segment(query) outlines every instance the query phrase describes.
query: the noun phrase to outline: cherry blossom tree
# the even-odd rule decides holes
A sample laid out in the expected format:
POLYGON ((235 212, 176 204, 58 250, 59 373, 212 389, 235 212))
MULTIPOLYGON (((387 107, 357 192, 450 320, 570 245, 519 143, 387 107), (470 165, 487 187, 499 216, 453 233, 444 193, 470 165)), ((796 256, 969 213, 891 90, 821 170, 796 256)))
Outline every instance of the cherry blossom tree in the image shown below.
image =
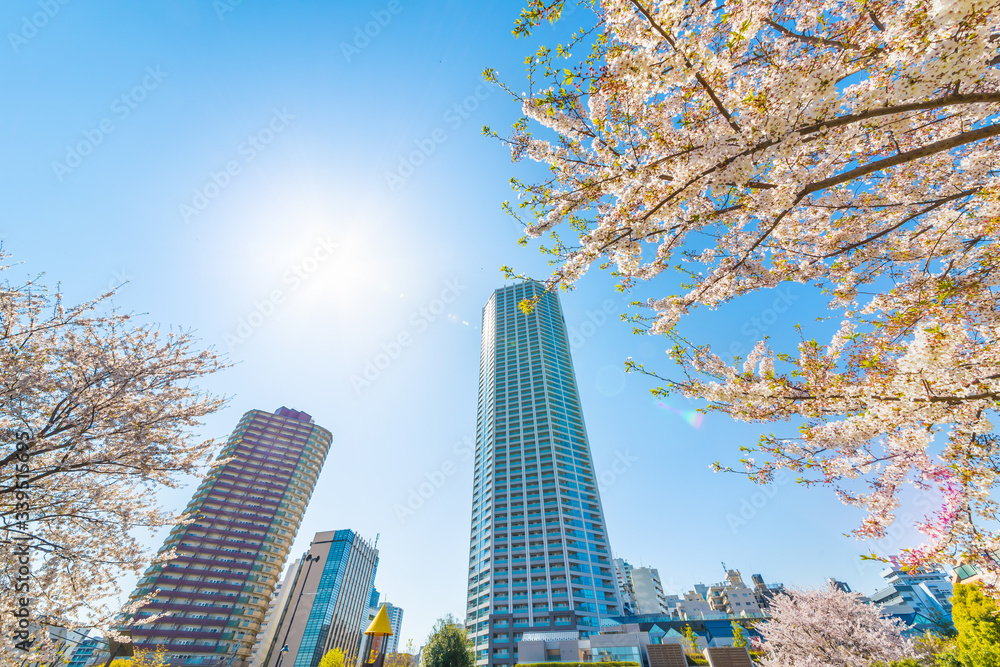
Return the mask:
MULTIPOLYGON (((529 90, 519 94, 488 68, 484 76, 507 90, 521 104, 524 114, 508 137, 483 129, 508 144, 514 160, 530 159, 549 166, 548 176, 536 182, 512 179, 520 201, 504 206, 514 216, 527 216, 524 243, 541 235, 555 268, 549 288, 569 288, 593 265, 612 270, 622 292, 652 279, 661 292, 630 315, 639 330, 666 336, 677 370, 661 375, 630 359, 628 368, 660 378, 658 393, 675 392, 706 400, 705 409, 750 422, 793 421, 798 432, 770 435, 745 448, 739 471, 764 484, 782 467, 800 472, 801 483, 832 486, 842 501, 866 512, 856 537, 879 540, 894 520, 906 484, 943 496, 940 510, 918 522, 927 542, 901 554, 902 563, 915 566, 966 560, 995 573, 997 503, 989 497, 1000 472, 1000 444, 992 431, 1000 390, 1000 325, 996 292, 1000 274, 1000 24, 1000 3, 993 0, 608 0, 583 2, 595 20, 556 48, 541 47, 528 61, 529 90), (797 350, 774 350, 762 339, 745 358, 728 359, 678 329, 685 315, 698 308, 714 309, 746 295, 792 282, 810 285, 830 309, 815 314, 831 320, 825 342, 802 336, 797 350), (683 278, 679 285, 664 274, 672 268, 683 278)), ((526 36, 542 22, 559 20, 565 0, 529 0, 514 32, 526 36)))
POLYGON ((44 625, 108 628, 117 611, 113 597, 121 592, 118 582, 125 573, 140 574, 151 558, 137 538, 136 530, 168 525, 179 518, 157 506, 155 489, 179 486, 179 475, 197 473, 208 462, 213 442, 189 435, 203 417, 222 407, 224 400, 198 390, 195 382, 225 365, 212 352, 198 350, 189 332, 163 332, 109 307, 110 293, 94 301, 72 306, 34 281, 22 285, 0 284, 0 516, 0 665, 50 658, 53 649, 44 625))
POLYGON ((761 667, 868 667, 875 663, 886 663, 914 656, 913 644, 901 634, 905 627, 900 619, 886 617, 878 606, 862 601, 861 594, 844 592, 831 587, 824 590, 793 590, 775 597, 769 609, 772 618, 757 627, 763 639, 761 667))

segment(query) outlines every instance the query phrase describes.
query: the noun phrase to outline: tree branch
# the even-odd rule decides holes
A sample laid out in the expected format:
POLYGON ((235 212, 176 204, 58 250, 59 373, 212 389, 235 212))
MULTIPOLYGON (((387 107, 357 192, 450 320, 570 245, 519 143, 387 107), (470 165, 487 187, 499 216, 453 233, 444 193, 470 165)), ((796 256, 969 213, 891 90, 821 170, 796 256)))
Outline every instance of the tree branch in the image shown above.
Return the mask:
POLYGON ((804 42, 837 47, 846 50, 859 50, 859 46, 825 38, 806 35, 796 33, 771 19, 766 19, 765 23, 784 35, 804 42))
POLYGON ((845 183, 860 177, 914 160, 971 143, 995 136, 1000 135, 1000 123, 998 123, 932 143, 925 146, 864 165, 806 186, 799 194, 803 196, 831 187, 845 183))
MULTIPOLYGON (((648 11, 636 0, 631 0, 631 2, 650 24, 684 60, 686 67, 693 68, 692 64, 685 54, 679 49, 671 36, 659 25, 648 11)), ((700 85, 704 88, 717 108, 735 132, 739 133, 740 129, 711 86, 699 71, 695 71, 695 76, 700 85)))

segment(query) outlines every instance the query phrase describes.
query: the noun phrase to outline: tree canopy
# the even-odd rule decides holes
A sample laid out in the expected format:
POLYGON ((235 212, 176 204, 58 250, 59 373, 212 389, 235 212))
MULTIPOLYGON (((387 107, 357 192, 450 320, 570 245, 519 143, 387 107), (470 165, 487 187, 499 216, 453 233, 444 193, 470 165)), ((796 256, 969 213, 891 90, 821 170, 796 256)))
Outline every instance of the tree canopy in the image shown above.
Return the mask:
POLYGON ((31 646, 17 661, 46 660, 53 648, 43 622, 70 627, 110 627, 119 610, 106 604, 119 592, 123 573, 140 574, 151 558, 134 531, 174 524, 179 517, 158 507, 155 489, 180 486, 181 476, 201 471, 211 457, 213 441, 191 436, 203 417, 217 410, 225 400, 199 391, 196 381, 225 366, 212 352, 198 349, 190 332, 164 331, 109 308, 109 295, 78 305, 69 305, 34 281, 22 285, 0 284, 0 487, 0 553, 0 656, 31 646))
MULTIPOLYGON (((519 94, 489 68, 485 78, 506 88, 524 112, 506 138, 484 128, 509 146, 514 160, 530 159, 549 166, 549 176, 535 182, 512 179, 520 202, 504 206, 524 221, 528 238, 550 235, 543 248, 555 266, 549 288, 569 288, 594 265, 612 270, 622 292, 648 281, 658 295, 633 305, 637 329, 667 336, 676 371, 664 374, 659 392, 677 391, 706 401, 705 407, 749 422, 796 421, 798 432, 767 435, 743 449, 741 472, 766 484, 780 467, 798 471, 802 483, 832 486, 842 501, 867 511, 856 537, 878 539, 892 523, 906 484, 941 494, 941 509, 916 526, 926 535, 926 546, 903 551, 902 562, 914 566, 965 559, 995 573, 998 566, 986 555, 1000 546, 992 491, 1000 477, 1000 448, 992 430, 1000 393, 1000 328, 996 294, 1000 272, 1000 4, 984 0, 858 0, 743 2, 720 0, 582 0, 594 19, 555 48, 542 46, 527 61, 529 89, 519 94), (686 336, 679 325, 694 309, 710 309, 790 282, 811 285, 828 307, 809 314, 832 319, 825 342, 803 336, 797 349, 777 350, 761 339, 744 360, 686 336)), ((543 21, 558 21, 566 0, 529 0, 514 33, 527 34, 543 21)))
POLYGON ((966 667, 986 667, 1000 664, 1000 608, 994 600, 984 595, 980 587, 973 584, 955 584, 952 599, 952 619, 958 634, 956 641, 957 655, 966 667))
POLYGON ((833 667, 868 667, 876 662, 886 663, 911 657, 914 652, 912 643, 903 636, 904 625, 901 620, 887 617, 878 606, 863 601, 859 593, 849 593, 831 587, 823 590, 793 590, 775 597, 770 606, 771 619, 757 627, 763 639, 764 655, 760 663, 765 667, 802 667, 823 665, 833 667))
POLYGON ((475 663, 475 655, 470 641, 467 637, 465 629, 450 613, 436 622, 423 650, 420 667, 473 667, 475 663))
POLYGON ((344 667, 345 661, 345 657, 343 651, 339 648, 333 648, 322 657, 319 663, 318 667, 344 667))

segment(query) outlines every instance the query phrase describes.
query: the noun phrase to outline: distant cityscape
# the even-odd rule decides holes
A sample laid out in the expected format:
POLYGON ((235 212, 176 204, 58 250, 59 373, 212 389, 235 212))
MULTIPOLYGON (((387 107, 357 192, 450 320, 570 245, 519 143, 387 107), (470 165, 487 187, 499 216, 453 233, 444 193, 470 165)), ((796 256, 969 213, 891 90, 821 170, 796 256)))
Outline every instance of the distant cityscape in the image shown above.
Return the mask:
MULTIPOLYGON (((787 590, 784 585, 726 568, 722 582, 694 584, 688 592, 666 594, 657 568, 634 566, 611 550, 559 297, 536 282, 525 282, 495 290, 483 308, 477 423, 465 626, 479 666, 512 667, 518 663, 631 661, 651 667, 671 665, 667 646, 693 641, 699 649, 734 647, 736 631, 755 636, 754 622, 766 619, 773 599, 787 590), (527 299, 535 303, 528 313, 518 305, 527 299)), ((398 645, 405 610, 375 588, 380 555, 374 527, 364 531, 335 527, 315 534, 304 554, 289 553, 335 437, 303 411, 282 407, 272 412, 252 409, 242 416, 218 456, 226 462, 212 469, 197 488, 184 513, 192 519, 170 530, 157 558, 140 579, 129 601, 144 605, 122 624, 139 650, 165 649, 169 664, 220 667, 316 667, 329 650, 340 649, 348 666, 360 663, 364 629, 384 607, 393 628, 387 650, 419 664, 419 650, 398 645)), ((977 572, 965 565, 950 572, 906 570, 891 565, 883 571, 884 586, 865 599, 918 633, 950 625, 952 583, 975 579, 977 572)), ((102 665, 113 656, 105 639, 51 627, 68 667, 102 665)), ((828 585, 850 592, 849 583, 830 579, 828 585)))

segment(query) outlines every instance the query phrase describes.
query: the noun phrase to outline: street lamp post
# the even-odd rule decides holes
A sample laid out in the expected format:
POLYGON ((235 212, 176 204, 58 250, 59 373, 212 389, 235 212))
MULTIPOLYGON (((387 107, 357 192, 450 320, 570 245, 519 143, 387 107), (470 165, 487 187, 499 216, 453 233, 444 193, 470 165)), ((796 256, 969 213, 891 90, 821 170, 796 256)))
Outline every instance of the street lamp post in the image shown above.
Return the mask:
POLYGON ((281 662, 284 653, 288 651, 288 647, 287 642, 297 609, 304 591, 311 569, 313 563, 318 562, 321 558, 315 555, 307 554, 304 559, 308 563, 306 574, 304 578, 291 615, 288 621, 285 635, 282 642, 283 646, 279 653, 279 657, 275 667, 280 667, 281 662))
POLYGON ((284 654, 288 652, 288 647, 286 643, 282 647, 279 652, 279 657, 275 667, 280 667, 284 654))

